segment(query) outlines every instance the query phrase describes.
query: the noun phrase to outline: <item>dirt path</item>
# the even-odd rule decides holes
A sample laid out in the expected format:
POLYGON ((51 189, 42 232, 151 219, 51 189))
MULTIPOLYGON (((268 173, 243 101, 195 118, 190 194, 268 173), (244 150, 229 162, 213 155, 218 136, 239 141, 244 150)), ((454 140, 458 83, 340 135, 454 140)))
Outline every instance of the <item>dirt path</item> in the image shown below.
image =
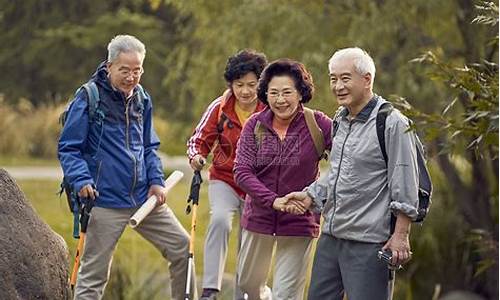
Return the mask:
MULTIPOLYGON (((60 180, 63 176, 61 168, 58 166, 7 166, 9 167, 0 166, 2 168, 6 170, 10 175, 16 179, 20 180, 27 179, 43 179, 60 180)), ((161 153, 160 156, 162 160, 164 167, 170 170, 180 170, 185 174, 184 179, 186 180, 191 178, 192 171, 185 156, 168 156, 161 153)))

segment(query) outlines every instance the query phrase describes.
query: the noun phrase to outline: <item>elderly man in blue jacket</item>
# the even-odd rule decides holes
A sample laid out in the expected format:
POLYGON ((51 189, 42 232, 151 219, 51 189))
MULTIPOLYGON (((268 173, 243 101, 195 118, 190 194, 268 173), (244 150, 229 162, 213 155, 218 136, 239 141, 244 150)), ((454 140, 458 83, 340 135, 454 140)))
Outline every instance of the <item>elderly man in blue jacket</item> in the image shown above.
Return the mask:
MULTIPOLYGON (((106 62, 101 63, 89 82, 97 87, 98 95, 97 107, 89 107, 89 96, 85 88, 80 89, 68 109, 64 126, 58 145, 58 155, 65 177, 72 189, 81 199, 90 199, 95 203, 87 230, 85 244, 74 295, 76 299, 101 299, 109 276, 113 251, 130 218, 149 196, 156 195, 158 206, 136 229, 142 236, 153 244, 170 263, 170 273, 173 299, 182 299, 185 291, 189 237, 171 210, 165 203, 163 167, 157 153, 160 143, 152 124, 152 100, 139 84, 143 70, 143 63, 146 51, 143 43, 133 36, 119 35, 112 39, 108 46, 108 58, 106 62)), ((190 285, 194 287, 194 278, 190 285)))

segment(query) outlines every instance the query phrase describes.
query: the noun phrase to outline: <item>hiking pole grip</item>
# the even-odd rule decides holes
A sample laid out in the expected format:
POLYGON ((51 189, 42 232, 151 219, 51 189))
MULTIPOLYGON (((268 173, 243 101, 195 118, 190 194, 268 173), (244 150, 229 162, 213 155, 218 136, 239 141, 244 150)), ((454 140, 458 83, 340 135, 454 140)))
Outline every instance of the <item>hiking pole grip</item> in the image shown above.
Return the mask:
POLYGON ((80 231, 79 240, 75 255, 75 259, 70 279, 70 286, 73 291, 76 284, 78 270, 80 265, 80 259, 83 252, 86 234, 87 228, 90 218, 91 214, 90 213, 93 207, 95 201, 88 197, 81 211, 80 223, 81 223, 80 231))
MULTIPOLYGON (((136 211, 129 221, 129 225, 133 228, 137 227, 141 223, 145 217, 151 213, 157 206, 156 204, 157 200, 156 196, 152 195, 154 196, 149 197, 145 203, 136 211)), ((176 170, 165 180, 165 194, 168 194, 171 189, 182 179, 184 175, 183 172, 176 170)))
POLYGON ((187 270, 188 268, 187 276, 185 294, 185 300, 189 300, 191 297, 191 281, 194 276, 192 267, 194 263, 194 254, 195 236, 196 228, 197 210, 199 202, 199 197, 200 187, 203 180, 202 179, 200 171, 196 170, 192 179, 188 201, 188 210, 186 211, 191 211, 189 204, 191 202, 193 206, 192 211, 191 226, 189 247, 188 258, 188 262, 187 270))

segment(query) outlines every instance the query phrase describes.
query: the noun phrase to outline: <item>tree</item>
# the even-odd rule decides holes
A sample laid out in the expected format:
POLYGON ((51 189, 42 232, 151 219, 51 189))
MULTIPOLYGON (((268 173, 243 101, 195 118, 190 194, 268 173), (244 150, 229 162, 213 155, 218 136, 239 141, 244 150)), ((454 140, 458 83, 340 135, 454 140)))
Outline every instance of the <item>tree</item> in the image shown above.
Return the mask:
MULTIPOLYGON (((483 46, 467 42, 469 48, 465 59, 474 59, 462 65, 457 65, 444 61, 431 50, 411 62, 425 64, 430 70, 429 77, 445 88, 449 101, 441 112, 425 113, 415 109, 403 98, 397 99, 403 112, 420 121, 418 128, 424 131, 427 138, 432 144, 433 150, 437 152, 436 161, 443 175, 447 177, 447 183, 454 199, 452 203, 456 205, 467 226, 456 233, 455 237, 465 244, 461 259, 465 259, 471 267, 460 273, 463 279, 456 282, 456 288, 465 287, 493 299, 498 296, 498 153, 498 120, 499 116, 498 99, 498 60, 494 55, 498 45, 498 34, 483 46)), ((472 20, 462 19, 460 21, 494 26, 498 25, 498 8, 495 3, 486 2, 477 7, 482 14, 472 20)), ((471 37, 472 32, 466 28, 465 24, 461 24, 464 39, 471 37)), ((467 1, 461 1, 461 6, 465 5, 467 1)))

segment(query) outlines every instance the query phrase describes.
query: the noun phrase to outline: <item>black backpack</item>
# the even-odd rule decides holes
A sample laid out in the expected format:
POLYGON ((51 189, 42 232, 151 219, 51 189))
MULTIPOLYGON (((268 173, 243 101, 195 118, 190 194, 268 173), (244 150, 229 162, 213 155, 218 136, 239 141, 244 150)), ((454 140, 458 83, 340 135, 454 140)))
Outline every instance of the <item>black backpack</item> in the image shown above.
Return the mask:
MULTIPOLYGON (((426 163, 425 153, 424 148, 418 136, 415 131, 411 131, 415 136, 418 172, 419 176, 418 187, 418 197, 419 201, 418 206, 418 215, 415 222, 420 223, 426 218, 431 204, 432 188, 432 183, 426 163)), ((376 124, 377 135, 382 154, 387 165, 388 159, 385 144, 385 132, 387 116, 392 112, 394 108, 391 103, 385 102, 380 107, 377 113, 376 124)), ((337 131, 339 123, 338 124, 338 119, 343 108, 340 108, 335 115, 332 127, 332 141, 337 131)), ((393 233, 396 219, 394 215, 391 215, 391 231, 393 233)))
MULTIPOLYGON (((93 81, 88 81, 76 90, 74 98, 83 88, 87 94, 89 119, 89 123, 96 123, 102 127, 106 115, 100 106, 101 101, 96 83, 93 81)), ((82 211, 83 204, 81 200, 78 196, 78 191, 73 190, 66 177, 63 177, 58 194, 61 196, 64 192, 66 196, 68 206, 70 211, 73 215, 73 237, 78 240, 79 237, 79 216, 82 211)), ((143 113, 144 109, 144 100, 146 97, 143 89, 141 85, 138 85, 138 102, 139 108, 143 113)), ((69 108, 74 100, 69 103, 64 111, 59 115, 59 122, 63 128, 66 121, 69 108)))

